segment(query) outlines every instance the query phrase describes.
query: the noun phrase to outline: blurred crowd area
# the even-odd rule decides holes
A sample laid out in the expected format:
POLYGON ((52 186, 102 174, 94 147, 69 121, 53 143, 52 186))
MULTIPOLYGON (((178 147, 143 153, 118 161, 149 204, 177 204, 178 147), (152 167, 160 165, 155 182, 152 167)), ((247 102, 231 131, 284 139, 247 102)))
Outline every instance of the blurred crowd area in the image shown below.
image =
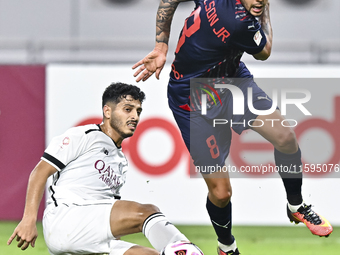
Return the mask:
MULTIPOLYGON (((34 64, 57 63, 135 63, 153 49, 154 44, 156 12, 160 0, 60 0, 56 1, 48 0, 0 0, 0 64, 34 64)), ((340 58, 340 0, 270 0, 271 6, 271 17, 274 34, 274 41, 272 57, 266 62, 284 64, 340 64, 340 58)), ((176 46, 178 35, 182 27, 184 20, 194 8, 194 2, 190 1, 180 4, 173 20, 169 52, 171 56, 176 46)), ((248 62, 255 61, 251 57, 246 57, 248 62)), ((173 57, 168 57, 168 61, 172 61, 173 57)))

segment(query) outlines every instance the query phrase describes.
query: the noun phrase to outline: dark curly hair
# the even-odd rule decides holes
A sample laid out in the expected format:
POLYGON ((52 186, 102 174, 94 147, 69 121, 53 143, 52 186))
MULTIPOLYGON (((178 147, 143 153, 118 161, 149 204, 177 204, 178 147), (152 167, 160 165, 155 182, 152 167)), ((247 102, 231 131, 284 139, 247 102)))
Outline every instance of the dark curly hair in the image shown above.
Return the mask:
POLYGON ((130 95, 133 99, 138 100, 142 103, 145 98, 145 92, 141 91, 139 87, 119 82, 115 83, 113 83, 108 86, 105 90, 102 97, 102 108, 108 102, 112 102, 116 104, 120 102, 122 98, 126 98, 126 96, 130 95))

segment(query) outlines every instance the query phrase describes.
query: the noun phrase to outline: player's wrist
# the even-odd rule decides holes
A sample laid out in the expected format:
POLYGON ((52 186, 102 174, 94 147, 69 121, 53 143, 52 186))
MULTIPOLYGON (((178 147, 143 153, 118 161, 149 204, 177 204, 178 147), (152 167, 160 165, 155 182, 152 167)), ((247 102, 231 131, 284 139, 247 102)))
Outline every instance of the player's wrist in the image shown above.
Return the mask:
POLYGON ((167 54, 168 50, 168 45, 166 43, 162 42, 156 42, 154 50, 159 52, 165 55, 167 54))
POLYGON ((24 214, 22 218, 22 221, 25 221, 27 223, 35 224, 37 220, 37 215, 34 213, 30 213, 24 212, 24 214))

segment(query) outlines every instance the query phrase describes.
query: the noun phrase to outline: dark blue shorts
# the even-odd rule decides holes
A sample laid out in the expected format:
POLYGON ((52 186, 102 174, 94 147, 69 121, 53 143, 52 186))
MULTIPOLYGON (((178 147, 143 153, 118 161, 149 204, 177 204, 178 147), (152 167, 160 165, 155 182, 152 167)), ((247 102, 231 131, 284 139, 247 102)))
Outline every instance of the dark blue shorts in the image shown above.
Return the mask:
POLYGON ((190 153, 195 165, 204 169, 208 169, 208 167, 220 167, 224 166, 227 157, 230 149, 232 134, 231 128, 239 135, 245 130, 250 128, 249 123, 251 125, 258 115, 251 112, 248 107, 248 87, 252 87, 253 93, 252 104, 256 110, 266 110, 270 109, 272 105, 272 101, 266 93, 257 86, 247 68, 243 65, 236 82, 238 88, 242 90, 244 97, 244 114, 240 115, 233 114, 233 96, 229 90, 219 95, 223 104, 212 105, 207 111, 206 115, 202 115, 200 110, 194 111, 188 111, 181 108, 176 104, 170 94, 168 94, 169 105, 180 130, 184 141, 190 153))

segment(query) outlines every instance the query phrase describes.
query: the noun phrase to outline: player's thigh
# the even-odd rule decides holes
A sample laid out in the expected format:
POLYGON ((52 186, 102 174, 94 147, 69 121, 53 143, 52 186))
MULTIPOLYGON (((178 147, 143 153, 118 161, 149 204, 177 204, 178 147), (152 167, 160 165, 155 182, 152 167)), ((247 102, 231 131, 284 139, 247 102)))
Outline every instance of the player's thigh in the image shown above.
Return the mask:
POLYGON ((252 78, 240 78, 235 80, 239 89, 241 89, 242 93, 244 97, 244 114, 233 114, 237 110, 233 108, 235 103, 231 100, 228 100, 225 106, 229 110, 228 112, 230 115, 230 110, 232 107, 232 122, 231 127, 236 133, 241 134, 243 131, 253 127, 254 126, 263 125, 255 121, 261 112, 266 114, 271 111, 275 111, 276 107, 273 103, 271 98, 256 84, 252 78), (249 90, 250 88, 252 92, 250 94, 249 90))
POLYGON ((233 115, 233 122, 240 123, 232 127, 234 131, 240 134, 245 130, 250 128, 257 132, 266 139, 273 144, 275 148, 284 153, 295 153, 298 147, 294 131, 289 127, 288 123, 284 123, 285 121, 278 108, 273 104, 272 99, 251 79, 248 78, 239 80, 239 88, 243 91, 245 102, 249 102, 248 97, 252 97, 251 99, 252 109, 249 108, 249 103, 245 105, 245 115, 233 115), (266 111, 273 112, 270 114, 262 115, 257 113, 259 111, 263 112, 266 111), (247 92, 248 88, 252 88, 252 92, 251 94, 247 92), (257 112, 253 112, 255 108, 257 112))
POLYGON ((284 153, 295 153, 298 149, 298 145, 296 137, 294 132, 290 125, 281 114, 279 110, 275 110, 272 114, 268 115, 262 115, 257 117, 256 120, 257 123, 260 123, 260 125, 255 125, 255 121, 252 129, 258 133, 274 145, 275 148, 284 153))
POLYGON ((119 200, 115 202, 115 203, 112 207, 110 218, 110 225, 112 234, 117 238, 126 235, 141 232, 142 226, 146 218, 155 213, 159 212, 159 209, 155 206, 151 204, 142 204, 132 201, 119 200))
POLYGON ((207 116, 202 116, 200 112, 201 111, 193 112, 186 111, 169 103, 170 108, 173 112, 174 117, 179 128, 186 146, 190 153, 197 171, 206 173, 210 172, 214 172, 214 168, 225 165, 223 164, 228 155, 231 141, 231 131, 229 125, 223 125, 213 126, 213 117, 209 115, 214 111, 208 111, 207 116))
POLYGON ((214 126, 212 123, 213 120, 202 116, 199 113, 195 116, 191 115, 190 126, 190 154, 194 162, 195 168, 198 171, 203 174, 219 172, 224 165, 229 152, 231 141, 231 131, 229 125, 224 125, 214 126))
POLYGON ((172 111, 174 118, 181 133, 182 138, 188 150, 190 150, 190 112, 183 109, 182 109, 173 103, 170 97, 169 98, 169 106, 172 111))
POLYGON ((68 205, 60 203, 57 207, 48 207, 45 211, 43 221, 43 229, 45 241, 49 251, 53 254, 85 254, 108 253, 110 252, 110 242, 114 240, 110 227, 110 214, 113 203, 92 205, 68 205))

